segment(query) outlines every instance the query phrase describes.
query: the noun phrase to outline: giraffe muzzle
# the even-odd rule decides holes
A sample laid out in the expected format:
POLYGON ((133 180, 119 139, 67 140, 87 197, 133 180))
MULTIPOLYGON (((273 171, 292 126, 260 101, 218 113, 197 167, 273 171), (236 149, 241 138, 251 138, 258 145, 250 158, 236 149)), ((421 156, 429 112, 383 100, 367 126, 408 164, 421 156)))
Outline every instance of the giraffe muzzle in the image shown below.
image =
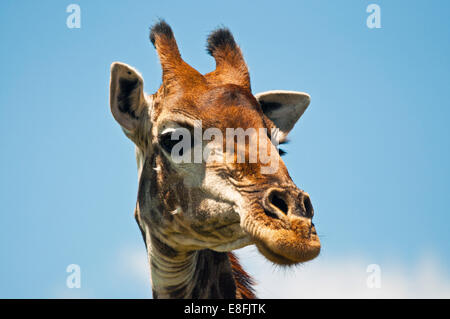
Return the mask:
POLYGON ((315 258, 320 252, 320 242, 314 225, 312 222, 314 211, 309 195, 295 187, 284 188, 269 188, 264 195, 261 204, 261 210, 252 211, 245 219, 244 228, 253 238, 256 245, 259 250, 266 258, 275 263, 283 265, 290 265, 308 261, 315 258))
POLYGON ((275 218, 285 219, 289 216, 295 216, 313 219, 314 211, 309 195, 305 192, 297 190, 292 190, 288 189, 286 190, 279 188, 271 188, 266 193, 263 200, 263 205, 265 213, 270 217, 275 218))

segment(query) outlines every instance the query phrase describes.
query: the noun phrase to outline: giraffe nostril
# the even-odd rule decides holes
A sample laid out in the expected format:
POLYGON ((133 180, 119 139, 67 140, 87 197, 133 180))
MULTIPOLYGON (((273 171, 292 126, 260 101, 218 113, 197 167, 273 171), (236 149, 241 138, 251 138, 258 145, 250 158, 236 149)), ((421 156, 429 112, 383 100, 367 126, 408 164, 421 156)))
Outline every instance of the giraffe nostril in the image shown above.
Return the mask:
POLYGON ((288 206, 284 200, 279 196, 275 193, 273 193, 273 194, 269 199, 270 203, 276 207, 282 212, 287 215, 288 211, 288 206))
POLYGON ((314 214, 314 210, 309 196, 307 195, 305 195, 301 197, 301 200, 303 204, 304 208, 304 216, 308 218, 312 218, 314 214))

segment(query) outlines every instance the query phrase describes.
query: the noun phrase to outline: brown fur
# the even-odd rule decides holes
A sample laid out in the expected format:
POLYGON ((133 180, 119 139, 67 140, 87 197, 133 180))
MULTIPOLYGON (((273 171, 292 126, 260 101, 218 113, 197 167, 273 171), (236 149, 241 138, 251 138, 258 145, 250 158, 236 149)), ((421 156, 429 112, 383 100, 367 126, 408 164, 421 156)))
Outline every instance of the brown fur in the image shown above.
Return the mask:
POLYGON ((238 258, 231 252, 227 253, 232 266, 233 276, 235 281, 236 289, 236 299, 255 299, 256 297, 253 286, 254 285, 254 281, 242 267, 239 262, 238 258))

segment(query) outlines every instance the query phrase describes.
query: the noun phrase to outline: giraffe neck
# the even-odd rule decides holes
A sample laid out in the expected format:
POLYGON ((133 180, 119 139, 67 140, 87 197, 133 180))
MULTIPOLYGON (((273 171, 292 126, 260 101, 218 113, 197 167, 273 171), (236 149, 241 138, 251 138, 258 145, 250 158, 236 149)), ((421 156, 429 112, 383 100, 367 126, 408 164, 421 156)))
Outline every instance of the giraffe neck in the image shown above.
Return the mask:
POLYGON ((147 195, 162 192, 163 186, 157 180, 155 156, 152 156, 150 160, 143 160, 143 153, 138 153, 139 186, 138 197, 135 213, 135 217, 140 229, 147 248, 150 265, 153 297, 157 298, 255 298, 252 286, 252 280, 241 267, 237 259, 232 253, 216 252, 208 249, 193 251, 181 251, 161 240, 168 236, 159 232, 157 226, 150 227, 154 223, 146 216, 170 216, 170 213, 164 213, 165 208, 158 199, 147 195))
POLYGON ((195 299, 199 298, 203 299, 210 298, 236 298, 236 285, 234 279, 232 266, 227 253, 217 252, 207 249, 190 252, 177 252, 164 244, 155 238, 152 238, 152 244, 149 250, 152 284, 153 298, 175 298, 179 299, 184 298, 195 299))

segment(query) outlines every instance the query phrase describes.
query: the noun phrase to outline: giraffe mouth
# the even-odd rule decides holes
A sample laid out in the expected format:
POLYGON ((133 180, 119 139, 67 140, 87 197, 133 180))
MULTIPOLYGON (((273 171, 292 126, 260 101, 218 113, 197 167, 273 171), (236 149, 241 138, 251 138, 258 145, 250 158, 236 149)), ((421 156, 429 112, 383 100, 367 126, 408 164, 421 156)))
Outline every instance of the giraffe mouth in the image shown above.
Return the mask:
POLYGON ((258 242, 256 245, 258 249, 266 258, 275 263, 283 265, 287 265, 296 264, 293 261, 275 252, 267 247, 267 245, 263 242, 258 242))
POLYGON ((313 259, 319 255, 321 246, 319 238, 314 225, 310 219, 294 217, 286 219, 280 222, 274 222, 270 220, 248 216, 243 226, 244 230, 248 231, 259 251, 264 257, 278 265, 293 265, 309 261, 313 259))

